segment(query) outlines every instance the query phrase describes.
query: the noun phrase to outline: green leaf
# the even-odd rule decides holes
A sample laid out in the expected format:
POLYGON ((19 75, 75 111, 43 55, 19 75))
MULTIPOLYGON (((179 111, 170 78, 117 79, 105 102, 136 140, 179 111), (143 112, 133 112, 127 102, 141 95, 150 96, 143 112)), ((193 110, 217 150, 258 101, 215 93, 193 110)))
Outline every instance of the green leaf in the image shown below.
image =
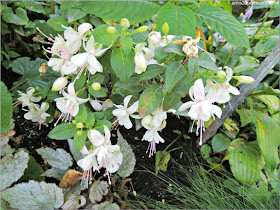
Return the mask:
POLYGON ((98 120, 95 124, 94 128, 102 133, 104 133, 104 125, 105 125, 109 128, 107 129, 111 129, 112 125, 112 123, 110 121, 106 120, 98 120))
POLYGON ((149 34, 149 31, 145 31, 147 32, 138 32, 130 35, 135 43, 142 43, 146 41, 149 34))
POLYGON ((41 154, 42 158, 46 160, 52 167, 57 168, 62 170, 66 170, 67 169, 73 165, 71 155, 63 149, 58 148, 58 149, 55 150, 51 148, 45 147, 47 148, 42 148, 36 149, 36 151, 40 156, 41 154))
POLYGON ((72 81, 70 82, 74 83, 74 87, 76 92, 82 89, 86 85, 87 79, 88 78, 87 75, 82 74, 75 82, 75 80, 77 76, 72 76, 72 81))
POLYGON ((86 142, 87 136, 87 131, 82 131, 82 135, 78 135, 76 134, 74 135, 73 146, 76 152, 78 152, 82 149, 86 142))
POLYGON ((25 8, 29 10, 40 14, 40 13, 45 14, 46 14, 44 7, 43 7, 41 2, 33 1, 20 1, 24 4, 25 8))
POLYGON ((165 22, 167 22, 169 26, 169 34, 176 35, 187 35, 192 37, 195 38, 195 33, 196 19, 194 14, 191 10, 184 6, 177 6, 172 3, 168 3, 161 7, 161 8, 158 15, 156 25, 157 23, 157 31, 161 31, 162 33, 162 27, 165 22))
POLYGON ((93 97, 102 98, 107 96, 107 88, 101 88, 98 90, 92 90, 94 89, 90 86, 88 89, 89 92, 93 97))
POLYGON ((138 80, 137 81, 139 82, 143 80, 148 80, 153 78, 163 73, 164 73, 165 69, 163 66, 155 64, 150 64, 152 65, 148 65, 146 71, 138 76, 138 80))
POLYGON ((159 7, 159 6, 151 2, 141 1, 85 1, 81 1, 80 4, 79 8, 88 13, 93 14, 104 19, 109 20, 119 21, 123 18, 127 18, 131 23, 138 23, 144 21, 148 19, 158 11, 159 7))
POLYGON ((171 91, 176 84, 177 84, 180 79, 182 79, 187 72, 185 68, 182 64, 178 62, 173 62, 175 63, 172 63, 167 67, 165 79, 165 87, 167 91, 171 91))
POLYGON ((245 109, 237 109, 236 111, 239 115, 240 116, 241 126, 239 127, 243 127, 250 123, 251 121, 250 111, 245 109))
POLYGON ((279 96, 279 89, 273 89, 273 88, 269 86, 264 89, 256 92, 251 93, 250 96, 265 95, 270 95, 279 96))
POLYGON ((19 181, 20 182, 26 182, 30 180, 43 181, 45 180, 45 177, 40 176, 44 171, 40 164, 37 162, 36 161, 33 156, 29 155, 29 158, 28 167, 24 172, 24 174, 19 181))
POLYGON ((169 152, 165 151, 166 152, 162 151, 158 151, 156 152, 155 163, 155 172, 157 175, 160 170, 164 172, 168 171, 167 170, 168 163, 170 159, 170 157, 171 157, 169 152))
POLYGON ((181 94, 179 94, 172 92, 167 92, 164 98, 163 105, 163 109, 167 111, 168 110, 174 108, 179 102, 181 98, 181 94))
POLYGON ((255 57, 266 57, 269 52, 279 43, 279 36, 277 35, 272 35, 274 36, 269 36, 259 41, 258 42, 253 49, 254 58, 255 57))
POLYGON ((73 22, 82 18, 86 16, 87 13, 83 11, 80 9, 73 8, 69 8, 67 14, 67 19, 69 23, 73 22))
POLYGON ((165 46, 160 50, 163 52, 170 53, 174 53, 181 56, 185 56, 185 55, 182 50, 182 45, 176 44, 169 44, 165 46))
POLYGON ((94 38, 95 42, 106 45, 110 45, 115 43, 117 41, 118 37, 118 35, 116 34, 111 34, 107 33, 107 27, 108 29, 109 25, 104 24, 96 27, 92 32, 92 34, 94 38))
POLYGON ((168 57, 169 54, 167 52, 163 52, 162 49, 164 47, 159 46, 155 48, 154 53, 154 58, 158 63, 162 63, 166 61, 164 60, 167 56, 168 57))
POLYGON ((217 71, 219 70, 214 61, 212 60, 214 59, 216 61, 215 55, 211 53, 209 53, 211 54, 203 52, 199 55, 199 59, 197 59, 198 65, 202 67, 210 70, 217 71), (211 56, 211 57, 209 56, 212 55, 211 56))
POLYGON ((52 209, 59 208, 64 202, 63 192, 61 188, 58 187, 54 184, 48 184, 44 182, 37 182, 32 180, 27 183, 18 184, 0 193, 1 199, 5 200, 9 203, 11 208, 16 209, 52 209))
POLYGON ((98 180, 94 182, 90 189, 89 194, 89 198, 92 203, 100 202, 103 198, 103 196, 107 195, 109 191, 108 189, 109 187, 108 183, 106 181, 102 181, 98 180))
POLYGON ((93 112, 89 112, 87 116, 87 122, 86 120, 85 124, 88 129, 90 129, 94 126, 95 122, 95 117, 93 112))
MULTIPOLYGON (((216 58, 222 62, 224 64, 226 61, 233 46, 229 44, 224 45, 221 49, 217 51, 216 56, 216 58)), ((236 65, 238 61, 240 56, 242 56, 244 49, 240 48, 241 47, 236 47, 232 53, 227 63, 227 66, 234 66, 236 65)))
POLYGON ((228 43, 233 45, 236 46, 249 48, 249 42, 247 34, 245 30, 239 21, 235 19, 232 15, 227 12, 219 7, 208 4, 201 4, 200 7, 196 7, 194 10, 196 17, 199 22, 203 22, 209 25, 214 30, 218 32, 226 39, 228 43))
MULTIPOLYGON (((73 141, 75 140, 71 139, 66 140, 68 141, 69 148, 71 153, 73 157, 76 162, 79 160, 84 158, 86 156, 80 152, 81 151, 77 152, 76 152, 74 148, 73 143, 73 141)), ((60 180, 62 179, 65 173, 63 173, 60 180)))
POLYGON ((148 115, 154 111, 161 105, 163 97, 163 93, 162 89, 163 88, 158 85, 151 85, 151 86, 144 90, 140 96, 139 103, 139 113, 141 117, 148 115))
POLYGON ((11 7, 5 7, 3 11, 2 16, 3 20, 7 22, 8 23, 10 23, 18 25, 25 25, 28 21, 29 20, 27 14, 27 12, 22 8, 16 8, 15 13, 13 11, 11 7))
POLYGON ((36 27, 38 27, 44 34, 48 35, 53 34, 51 35, 56 36, 58 34, 57 31, 52 28, 46 21, 42 20, 35 20, 34 22, 36 27))
POLYGON ((191 76, 192 76, 197 72, 199 68, 198 59, 193 57, 190 57, 188 60, 188 70, 191 76))
POLYGON ((67 171, 68 170, 63 170, 55 168, 52 168, 45 171, 45 172, 40 175, 40 176, 44 176, 54 178, 60 181, 61 181, 67 171))
MULTIPOLYGON (((139 78, 136 77, 131 77, 130 79, 129 77, 128 83, 127 83, 120 81, 116 82, 114 86, 115 87, 123 89, 128 91, 136 95, 137 94, 142 91, 142 90, 146 88, 143 86, 139 83, 138 83, 137 79, 139 78)), ((115 101, 114 99, 113 101, 115 101)))
POLYGON ((9 131, 10 129, 10 120, 12 119, 13 113, 13 104, 12 97, 5 84, 1 81, 1 133, 4 133, 9 131))
MULTIPOLYGON (((1 160, 0 171, 0 191, 1 191, 12 185, 12 184, 20 179, 24 173, 24 172, 28 165, 28 159, 29 161, 28 153, 24 152, 25 151, 21 151, 14 154, 15 155, 9 154, 5 155, 1 160)), ((3 199, 2 195, 1 198, 3 199)))
POLYGON ((216 134, 212 139, 212 142, 211 142, 213 150, 217 153, 221 152, 227 149, 228 149, 229 146, 231 141, 230 140, 227 136, 224 135, 219 133, 220 134, 216 134))
POLYGON ((6 155, 9 154, 16 152, 15 151, 15 149, 14 148, 10 148, 12 147, 8 144, 6 144, 0 147, 0 153, 1 157, 6 155))
POLYGON ((72 124, 67 123, 63 123, 53 128, 48 135, 49 138, 59 140, 65 140, 73 137, 77 131, 78 130, 75 125, 71 123, 72 124))
POLYGON ((279 130, 279 123, 270 117, 263 113, 252 110, 252 120, 256 127, 257 139, 258 143, 265 160, 267 165, 269 166, 272 171, 277 167, 279 163, 279 159, 278 148, 280 144, 279 139, 280 139, 279 130))
POLYGON ((118 78, 124 82, 128 82, 128 80, 133 74, 135 70, 135 66, 134 57, 132 53, 128 54, 130 55, 125 55, 123 51, 119 48, 115 49, 113 49, 110 61, 112 66, 113 70, 118 78))
POLYGON ((118 175, 124 178, 129 176, 133 173, 135 165, 136 165, 136 159, 132 147, 131 149, 131 145, 126 141, 118 130, 117 132, 118 142, 119 147, 120 145, 120 150, 123 155, 123 159, 121 164, 118 170, 118 175))
POLYGON ((173 92, 180 94, 184 94, 189 92, 189 88, 194 85, 195 80, 196 79, 194 79, 188 74, 185 76, 179 81, 177 83, 174 87, 172 91, 173 92))
POLYGON ((68 26, 68 22, 64 17, 60 16, 55 19, 49 19, 47 22, 49 25, 57 31, 65 31, 65 27, 64 29, 61 25, 63 24, 64 26, 68 26))
POLYGON ((131 36, 122 36, 120 40, 122 49, 123 51, 126 55, 130 54, 133 44, 133 40, 131 36))
POLYGON ((75 120, 79 121, 77 122, 85 123, 87 120, 87 110, 85 104, 80 104, 79 107, 79 111, 77 115, 75 116, 75 120))
POLYGON ((228 149, 230 167, 233 174, 236 179, 242 183, 245 184, 251 185, 255 183, 260 177, 261 171, 263 167, 263 163, 261 161, 261 151, 256 141, 246 142, 245 143, 243 139, 239 138, 231 142, 230 146, 228 149))
POLYGON ((256 98, 260 100, 267 105, 267 107, 271 115, 272 115, 276 112, 279 112, 280 107, 279 106, 279 97, 272 95, 259 95, 257 96, 253 96, 256 98))
POLYGON ((211 148, 208 144, 205 144, 201 146, 200 151, 204 159, 206 159, 210 157, 210 154, 212 149, 211 148))
POLYGON ((239 59, 239 61, 236 67, 233 68, 233 72, 236 73, 242 72, 242 74, 252 75, 255 70, 256 70, 259 65, 259 61, 255 58, 251 56, 241 56, 239 59))

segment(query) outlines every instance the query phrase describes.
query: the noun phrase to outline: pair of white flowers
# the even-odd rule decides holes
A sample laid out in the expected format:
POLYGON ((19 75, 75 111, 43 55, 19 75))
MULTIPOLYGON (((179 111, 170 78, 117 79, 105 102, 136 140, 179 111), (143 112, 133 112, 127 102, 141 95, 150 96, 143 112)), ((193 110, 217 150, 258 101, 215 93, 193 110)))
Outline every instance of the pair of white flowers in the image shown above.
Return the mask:
POLYGON ((109 173, 115 173, 119 168, 122 162, 123 156, 120 150, 119 145, 112 145, 110 139, 111 135, 110 131, 108 127, 104 126, 104 130, 105 136, 104 136, 97 130, 93 129, 88 132, 88 137, 94 148, 89 151, 85 145, 81 150, 81 154, 82 153, 87 156, 77 162, 77 163, 84 171, 83 179, 87 179, 91 183, 92 175, 92 171, 99 171, 102 167, 106 168, 106 172, 108 176, 109 183, 111 183, 110 180, 109 173))

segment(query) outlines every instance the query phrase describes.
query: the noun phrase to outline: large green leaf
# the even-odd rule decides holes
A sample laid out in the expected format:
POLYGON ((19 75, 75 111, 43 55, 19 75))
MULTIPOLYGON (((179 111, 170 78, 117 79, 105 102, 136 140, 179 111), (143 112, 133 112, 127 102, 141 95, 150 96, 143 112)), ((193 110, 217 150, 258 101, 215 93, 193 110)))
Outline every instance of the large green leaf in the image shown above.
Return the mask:
POLYGON ((254 57, 263 57, 267 56, 267 55, 279 42, 279 35, 272 35, 274 36, 269 36, 259 41, 258 42, 253 49, 254 57))
POLYGON ((177 6, 172 3, 167 3, 160 9, 159 14, 157 20, 157 31, 162 31, 162 27, 165 22, 167 22, 169 26, 169 34, 176 35, 187 35, 192 37, 195 38, 195 33, 196 19, 194 14, 191 10, 184 6, 177 6))
POLYGON ((163 108, 164 110, 168 110, 174 108, 179 102, 181 98, 181 94, 180 94, 173 92, 167 92, 165 96, 164 95, 163 108))
POLYGON ((280 143, 279 141, 280 137, 279 132, 279 122, 276 121, 267 115, 253 110, 252 112, 252 116, 253 122, 254 123, 256 127, 257 137, 257 141, 264 157, 267 164, 271 169, 272 171, 277 167, 279 163, 279 159, 278 148, 280 143))
POLYGON ((242 56, 238 58, 240 59, 239 60, 237 66, 233 68, 233 72, 236 73, 242 72, 242 74, 251 75, 252 75, 259 65, 259 61, 253 57, 251 56, 242 56))
POLYGON ((211 142, 213 150, 218 153, 223 151, 227 149, 228 149, 228 148, 230 144, 230 139, 226 136, 222 134, 218 133, 220 134, 216 134, 212 139, 212 142, 211 142))
POLYGON ((90 189, 89 194, 89 198, 92 203, 100 202, 103 198, 103 196, 107 195, 109 191, 108 189, 109 187, 108 183, 106 181, 102 181, 98 180, 94 182, 90 189))
POLYGON ((44 182, 37 182, 32 180, 27 183, 18 184, 0 193, 1 198, 9 202, 11 208, 16 209, 50 209, 59 208, 64 202, 63 192, 61 188, 57 187, 55 184, 51 184, 44 182))
POLYGON ((82 9, 84 11, 88 13, 93 14, 104 19, 109 20, 119 21, 123 18, 127 18, 131 23, 138 23, 144 21, 148 19, 158 11, 159 7, 159 6, 151 2, 141 1, 80 1, 80 5, 78 7, 82 9))
POLYGON ((41 176, 40 176, 44 171, 41 165, 37 162, 36 161, 33 156, 29 155, 29 158, 28 167, 24 172, 24 174, 19 181, 20 182, 26 182, 30 180, 43 181, 45 180, 45 177, 41 176))
POLYGON ((157 109, 160 105, 162 103, 163 95, 162 87, 161 87, 158 85, 152 85, 145 90, 143 92, 140 96, 139 103, 139 110, 140 116, 144 117, 144 116, 148 115, 157 109))
POLYGON ((49 138, 59 140, 65 140, 73 137, 78 130, 75 125, 71 123, 72 124, 67 123, 63 123, 57 126, 52 130, 50 132, 48 135, 49 138))
POLYGON ((123 51, 119 48, 113 50, 110 61, 111 61, 111 65, 117 77, 124 82, 128 82, 128 80, 133 74, 135 70, 135 66, 133 54, 131 52, 129 55, 125 55, 123 51))
POLYGON ((27 16, 27 12, 22 8, 17 8, 14 13, 11 7, 5 7, 3 11, 2 16, 3 20, 7 22, 8 23, 10 23, 18 25, 25 25, 28 21, 29 20, 27 16))
POLYGON ((263 167, 263 163, 261 161, 261 151, 256 141, 248 142, 244 142, 244 140, 240 138, 237 139, 231 142, 229 149, 228 147, 229 161, 231 169, 231 170, 235 178, 242 183, 250 185, 254 184, 260 177, 261 171, 263 167))
POLYGON ((76 134, 74 135, 73 146, 76 152, 78 152, 82 149, 86 142, 87 136, 87 131, 82 131, 82 135, 78 135, 76 134))
POLYGON ((10 129, 10 121, 13 115, 13 110, 12 97, 5 84, 1 81, 1 133, 4 133, 9 131, 10 129))
POLYGON ((229 43, 235 46, 244 47, 249 48, 249 42, 247 34, 245 30, 241 24, 232 15, 226 11, 216 6, 215 6, 208 4, 201 4, 200 7, 195 7, 194 11, 197 18, 199 22, 204 22, 209 25, 214 30, 219 32, 227 41, 229 43))
POLYGON ((138 81, 144 80, 148 80, 153 78, 161 74, 165 71, 165 68, 163 66, 155 64, 150 64, 152 65, 148 65, 146 71, 140 75, 138 77, 138 81))
POLYGON ((185 68, 182 64, 178 62, 173 62, 175 63, 170 64, 167 69, 166 72, 165 83, 165 87, 167 91, 171 91, 173 87, 177 84, 180 79, 182 79, 187 72, 185 68))

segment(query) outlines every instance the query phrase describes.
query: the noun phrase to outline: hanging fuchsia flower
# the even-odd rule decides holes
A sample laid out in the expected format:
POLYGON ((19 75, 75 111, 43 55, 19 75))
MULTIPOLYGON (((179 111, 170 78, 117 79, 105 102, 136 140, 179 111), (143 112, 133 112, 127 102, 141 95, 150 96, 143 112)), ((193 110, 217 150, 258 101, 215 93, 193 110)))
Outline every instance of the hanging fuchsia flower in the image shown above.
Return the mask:
POLYGON ((197 137, 199 134, 198 130, 200 129, 200 145, 202 145, 202 133, 205 128, 204 122, 210 120, 210 118, 215 116, 213 115, 215 115, 220 118, 222 114, 222 109, 218 106, 213 104, 219 97, 220 93, 216 93, 216 88, 212 86, 208 92, 206 96, 205 95, 205 91, 202 79, 199 79, 195 81, 194 85, 190 88, 189 93, 190 96, 193 101, 190 101, 185 103, 180 106, 179 111, 180 112, 184 111, 190 108, 189 113, 188 111, 188 116, 195 121, 197 120, 197 128, 196 133, 197 137))
POLYGON ((65 97, 57 98, 55 99, 57 108, 62 112, 62 113, 59 118, 55 124, 56 125, 61 118, 66 122, 67 120, 71 121, 72 117, 77 115, 79 111, 79 104, 84 103, 88 101, 88 99, 86 99, 78 98, 75 92, 74 85, 74 83, 70 83, 68 86, 68 92, 67 94, 64 90, 63 92, 63 96, 65 97))

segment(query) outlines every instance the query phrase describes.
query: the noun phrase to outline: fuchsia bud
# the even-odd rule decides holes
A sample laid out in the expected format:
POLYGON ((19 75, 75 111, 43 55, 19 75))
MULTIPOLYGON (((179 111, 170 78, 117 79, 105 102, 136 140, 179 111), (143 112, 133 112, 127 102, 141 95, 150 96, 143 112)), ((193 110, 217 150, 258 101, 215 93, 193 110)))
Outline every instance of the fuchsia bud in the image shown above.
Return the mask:
POLYGON ((146 61, 144 55, 141 54, 137 52, 135 55, 134 59, 135 63, 139 70, 142 70, 140 71, 145 72, 147 67, 146 61))
POLYGON ((60 77, 53 83, 52 90, 53 91, 58 91, 65 87, 67 84, 68 83, 68 79, 65 77, 60 77))

